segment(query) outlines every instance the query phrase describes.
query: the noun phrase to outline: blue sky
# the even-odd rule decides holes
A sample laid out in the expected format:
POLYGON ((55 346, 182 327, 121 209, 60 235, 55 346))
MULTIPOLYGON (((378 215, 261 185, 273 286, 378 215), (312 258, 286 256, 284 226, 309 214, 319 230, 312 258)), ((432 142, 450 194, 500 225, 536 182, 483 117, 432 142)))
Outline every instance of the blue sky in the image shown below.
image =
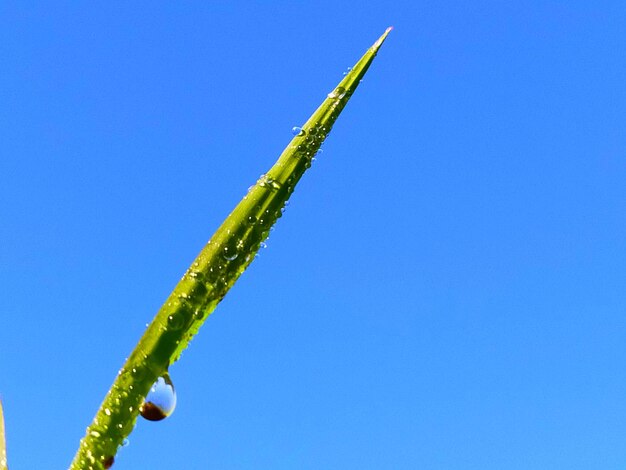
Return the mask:
POLYGON ((170 371, 178 393, 178 409, 162 423, 140 421, 112 468, 249 469, 619 469, 626 463, 626 160, 626 5, 622 2, 304 2, 132 2, 3 2, 0 6, 0 287, 0 392, 5 406, 10 469, 66 468, 119 367, 189 263, 253 182, 268 169, 291 138, 290 128, 303 122, 350 67, 389 25, 396 26, 326 142, 325 150, 301 182, 260 257, 252 264, 170 371))

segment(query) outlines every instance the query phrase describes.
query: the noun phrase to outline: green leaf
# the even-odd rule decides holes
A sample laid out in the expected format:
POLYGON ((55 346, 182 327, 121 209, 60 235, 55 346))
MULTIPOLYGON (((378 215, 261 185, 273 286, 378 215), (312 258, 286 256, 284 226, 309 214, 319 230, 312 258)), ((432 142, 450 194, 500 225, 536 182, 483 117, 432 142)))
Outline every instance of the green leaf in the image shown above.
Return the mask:
POLYGON ((6 441, 4 421, 4 416, 3 407, 0 399, 0 470, 7 470, 8 466, 7 462, 6 447, 6 441))
POLYGON ((261 177, 226 219, 197 257, 160 309, 120 371, 80 444, 79 449, 69 470, 108 468, 124 439, 132 431, 144 398, 157 378, 165 374, 172 363, 176 361, 191 339, 240 275, 249 265, 272 226, 281 215, 284 206, 304 172, 310 167, 312 159, 369 67, 391 28, 388 28, 332 91, 304 125, 300 134, 295 136, 268 172, 261 177))

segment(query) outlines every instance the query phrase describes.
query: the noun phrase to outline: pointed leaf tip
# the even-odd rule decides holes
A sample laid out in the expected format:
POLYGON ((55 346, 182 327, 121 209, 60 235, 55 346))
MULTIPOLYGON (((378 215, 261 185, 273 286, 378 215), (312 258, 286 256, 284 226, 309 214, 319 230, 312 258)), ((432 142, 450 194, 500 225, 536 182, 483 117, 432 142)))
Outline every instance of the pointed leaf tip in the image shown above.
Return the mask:
POLYGON ((380 47, 386 38, 387 36, 394 28, 393 26, 389 26, 381 36, 374 44, 372 47, 372 50, 377 51, 380 47))

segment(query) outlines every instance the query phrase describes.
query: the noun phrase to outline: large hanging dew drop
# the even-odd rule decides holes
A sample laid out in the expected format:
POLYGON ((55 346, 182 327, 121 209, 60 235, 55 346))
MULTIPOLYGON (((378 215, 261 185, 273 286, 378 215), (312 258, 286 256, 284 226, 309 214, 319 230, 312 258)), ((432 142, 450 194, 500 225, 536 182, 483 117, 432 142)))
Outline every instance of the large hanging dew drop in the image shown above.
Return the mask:
POLYGON ((174 386, 169 376, 166 372, 163 376, 158 378, 151 388, 145 400, 140 409, 141 416, 146 419, 152 421, 159 421, 164 419, 172 414, 176 405, 176 395, 174 386))
POLYGON ((305 133, 305 132, 302 128, 298 126, 294 126, 292 129, 292 134, 298 136, 304 135, 305 133))

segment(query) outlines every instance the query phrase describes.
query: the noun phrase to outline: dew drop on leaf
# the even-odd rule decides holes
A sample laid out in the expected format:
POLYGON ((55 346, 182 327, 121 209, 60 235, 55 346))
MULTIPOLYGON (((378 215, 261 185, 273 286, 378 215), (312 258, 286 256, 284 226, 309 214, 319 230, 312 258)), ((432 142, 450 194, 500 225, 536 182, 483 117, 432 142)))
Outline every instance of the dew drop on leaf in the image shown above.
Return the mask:
POLYGON ((179 330, 183 327, 185 323, 185 319, 182 313, 180 312, 176 312, 170 315, 169 315, 167 320, 168 322, 168 326, 173 330, 179 330))
POLYGON ((301 127, 295 126, 292 129, 292 134, 297 136, 304 135, 305 133, 305 132, 301 127))
POLYGON ((230 246, 226 246, 223 250, 223 257, 227 260, 231 261, 236 259, 238 257, 238 253, 235 247, 230 246))
POLYGON ((151 421, 159 421, 164 419, 172 414, 176 405, 176 395, 174 386, 167 372, 154 383, 140 408, 141 417, 151 421))
POLYGON ((205 316, 206 315, 206 311, 203 309, 199 309, 195 311, 193 315, 195 320, 198 321, 202 320, 205 316))
POLYGON ((330 93, 328 94, 328 98, 335 99, 340 99, 344 97, 346 93, 346 89, 342 87, 338 87, 330 93))

